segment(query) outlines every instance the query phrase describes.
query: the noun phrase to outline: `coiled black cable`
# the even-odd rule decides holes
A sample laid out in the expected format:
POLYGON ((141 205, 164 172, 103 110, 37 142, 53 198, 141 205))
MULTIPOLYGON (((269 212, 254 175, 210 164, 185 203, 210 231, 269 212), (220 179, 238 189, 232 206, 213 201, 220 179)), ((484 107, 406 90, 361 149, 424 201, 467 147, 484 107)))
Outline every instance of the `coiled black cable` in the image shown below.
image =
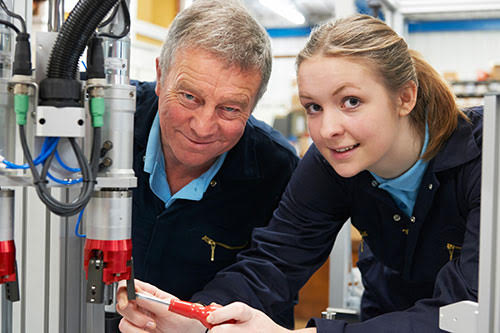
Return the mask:
POLYGON ((118 35, 110 34, 112 33, 101 32, 97 35, 100 37, 107 37, 115 39, 119 39, 125 37, 130 31, 130 23, 131 25, 129 9, 127 5, 126 0, 120 0, 120 4, 116 6, 114 11, 108 19, 99 26, 99 27, 103 27, 110 23, 115 17, 117 13, 117 9, 119 5, 122 9, 122 12, 124 16, 125 24, 121 33, 118 35))
POLYGON ((123 1, 119 1, 114 7, 113 10, 107 19, 99 24, 98 28, 102 28, 106 26, 114 20, 120 7, 120 5, 122 2, 123 1))
POLYGON ((119 0, 80 0, 76 5, 61 28, 51 53, 49 63, 47 74, 48 78, 74 79, 76 76, 80 56, 83 52, 89 39, 92 35, 99 24, 106 15, 119 0))
POLYGON ((12 23, 11 22, 0 19, 0 24, 2 24, 10 28, 16 32, 18 35, 20 32, 20 30, 12 23))
POLYGON ((22 32, 25 33, 27 32, 26 28, 26 24, 24 19, 19 15, 15 13, 10 11, 6 5, 3 0, 0 0, 0 7, 5 11, 7 15, 20 21, 22 28, 22 32))
POLYGON ((34 163, 28 147, 24 125, 19 125, 21 144, 23 152, 32 173, 37 193, 41 200, 47 207, 51 211, 55 214, 62 216, 71 216, 76 214, 82 210, 87 204, 91 197, 94 190, 95 182, 95 175, 97 175, 99 155, 99 149, 101 138, 101 128, 94 128, 94 134, 90 166, 85 157, 75 138, 68 138, 76 156, 84 179, 79 198, 70 203, 61 203, 52 197, 47 186, 48 181, 46 179, 47 173, 57 147, 52 152, 44 163, 42 170, 42 174, 40 175, 34 163))

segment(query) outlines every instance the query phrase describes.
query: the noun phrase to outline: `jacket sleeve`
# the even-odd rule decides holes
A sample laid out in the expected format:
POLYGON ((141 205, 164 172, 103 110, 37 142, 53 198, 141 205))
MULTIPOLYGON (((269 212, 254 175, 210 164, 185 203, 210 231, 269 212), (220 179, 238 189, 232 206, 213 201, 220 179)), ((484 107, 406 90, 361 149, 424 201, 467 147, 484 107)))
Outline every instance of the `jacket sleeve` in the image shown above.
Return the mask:
POLYGON ((439 329, 439 307, 464 300, 477 301, 478 283, 479 239, 481 166, 480 157, 464 168, 462 189, 467 207, 467 218, 465 235, 460 256, 456 259, 445 264, 438 273, 432 298, 419 300, 414 306, 404 311, 387 313, 361 323, 349 324, 343 321, 317 319, 313 319, 309 322, 309 326, 316 326, 318 333, 355 333, 368 332, 372 333, 433 332, 445 332, 439 329))
POLYGON ((227 304, 236 300, 242 301, 265 312, 272 317, 290 306, 299 290, 308 279, 328 258, 336 236, 349 214, 346 202, 348 197, 338 180, 332 177, 333 170, 323 159, 316 148, 313 146, 299 163, 268 226, 254 229, 251 248, 239 254, 237 262, 221 272, 201 291, 194 295, 192 299, 207 304, 214 302, 221 304, 227 304))

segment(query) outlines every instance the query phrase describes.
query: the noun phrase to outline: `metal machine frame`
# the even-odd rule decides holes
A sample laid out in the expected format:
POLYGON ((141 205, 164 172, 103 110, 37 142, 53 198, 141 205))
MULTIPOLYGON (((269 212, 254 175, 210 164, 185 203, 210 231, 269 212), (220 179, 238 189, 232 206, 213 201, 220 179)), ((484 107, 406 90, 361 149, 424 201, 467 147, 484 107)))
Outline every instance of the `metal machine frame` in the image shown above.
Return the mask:
MULTIPOLYGON (((35 190, 31 185, 31 176, 20 171, 7 176, 0 174, 0 183, 2 190, 14 189, 14 221, 16 253, 20 294, 20 301, 12 303, 5 298, 5 285, 0 285, 0 328, 2 333, 49 332, 72 332, 105 333, 105 304, 86 304, 86 286, 87 282, 84 266, 84 240, 76 236, 74 232, 77 216, 63 217, 53 214, 41 203, 35 190)), ((121 207, 113 211, 125 212, 122 216, 129 218, 126 207, 116 201, 115 197, 131 201, 130 196, 121 194, 126 189, 136 187, 136 180, 131 169, 131 157, 126 152, 132 141, 131 129, 124 131, 104 131, 104 135, 115 142, 115 149, 107 154, 114 159, 114 165, 97 177, 96 190, 108 188, 107 194, 119 193, 119 196, 98 196, 96 203, 88 209, 88 217, 97 215, 93 210, 102 208, 121 207)), ((128 72, 129 64, 124 58, 119 69, 107 67, 111 73, 104 91, 106 106, 110 111, 105 116, 105 120, 123 124, 129 124, 131 108, 135 109, 135 88, 128 86, 128 72), (123 80, 123 67, 127 72, 127 78, 123 80)), ((53 40, 45 33, 31 39, 36 42, 37 68, 45 68, 53 40)), ((15 12, 25 18, 29 32, 31 31, 32 13, 32 0, 7 0, 7 4, 15 12)), ((105 46, 106 56, 120 58, 120 54, 129 51, 129 40, 125 38, 117 41, 105 41, 105 46)), ((79 193, 79 188, 52 187, 52 195, 58 200, 69 201, 79 193)), ((15 157, 13 162, 23 163, 23 155, 16 129, 15 142, 15 157)), ((92 234, 98 241, 105 231, 96 230, 94 222, 92 234)), ((112 284, 105 287, 106 299, 115 291, 112 284)), ((83 220, 88 232, 93 223, 83 220)), ((85 142, 84 149, 88 151, 89 142, 85 142)), ((29 133, 29 140, 33 140, 34 133, 29 133)), ((113 235, 108 234, 106 239, 115 239, 113 235)), ((28 117, 28 129, 32 119, 28 117)), ((53 27, 58 25, 51 22, 53 27)))
POLYGON ((500 94, 485 95, 485 103, 483 133, 482 173, 481 196, 481 209, 480 248, 479 277, 479 289, 478 302, 465 301, 445 306, 440 309, 440 328, 454 333, 472 333, 476 332, 487 333, 500 333, 500 319, 498 315, 500 308, 500 227, 498 223, 500 215, 500 94))

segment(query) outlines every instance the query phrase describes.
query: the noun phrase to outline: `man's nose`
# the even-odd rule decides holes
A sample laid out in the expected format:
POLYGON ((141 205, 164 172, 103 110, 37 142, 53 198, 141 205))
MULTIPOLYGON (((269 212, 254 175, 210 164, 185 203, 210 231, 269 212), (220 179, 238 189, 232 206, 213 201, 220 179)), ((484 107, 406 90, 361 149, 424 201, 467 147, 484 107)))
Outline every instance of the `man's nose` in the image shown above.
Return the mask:
POLYGON ((212 135, 216 132, 217 126, 217 121, 215 111, 216 110, 212 107, 206 105, 193 112, 193 117, 191 118, 190 125, 191 128, 196 135, 201 138, 208 137, 212 135))
POLYGON ((344 116, 340 111, 336 110, 328 110, 324 109, 323 114, 322 121, 320 129, 320 135, 324 138, 330 138, 344 133, 344 116))

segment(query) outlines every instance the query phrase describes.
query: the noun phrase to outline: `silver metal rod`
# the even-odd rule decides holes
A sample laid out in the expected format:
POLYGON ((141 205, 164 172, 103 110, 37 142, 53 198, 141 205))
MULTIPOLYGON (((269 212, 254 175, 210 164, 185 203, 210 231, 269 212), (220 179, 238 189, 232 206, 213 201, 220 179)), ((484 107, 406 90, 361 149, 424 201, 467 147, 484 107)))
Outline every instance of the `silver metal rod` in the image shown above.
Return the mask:
POLYGON ((64 0, 49 0, 49 12, 48 27, 48 31, 53 32, 58 32, 60 29, 64 20, 64 0))
POLYGON ((137 293, 136 291, 136 295, 137 297, 142 299, 151 301, 168 306, 170 306, 170 302, 166 300, 158 298, 154 296, 142 293, 137 293))

